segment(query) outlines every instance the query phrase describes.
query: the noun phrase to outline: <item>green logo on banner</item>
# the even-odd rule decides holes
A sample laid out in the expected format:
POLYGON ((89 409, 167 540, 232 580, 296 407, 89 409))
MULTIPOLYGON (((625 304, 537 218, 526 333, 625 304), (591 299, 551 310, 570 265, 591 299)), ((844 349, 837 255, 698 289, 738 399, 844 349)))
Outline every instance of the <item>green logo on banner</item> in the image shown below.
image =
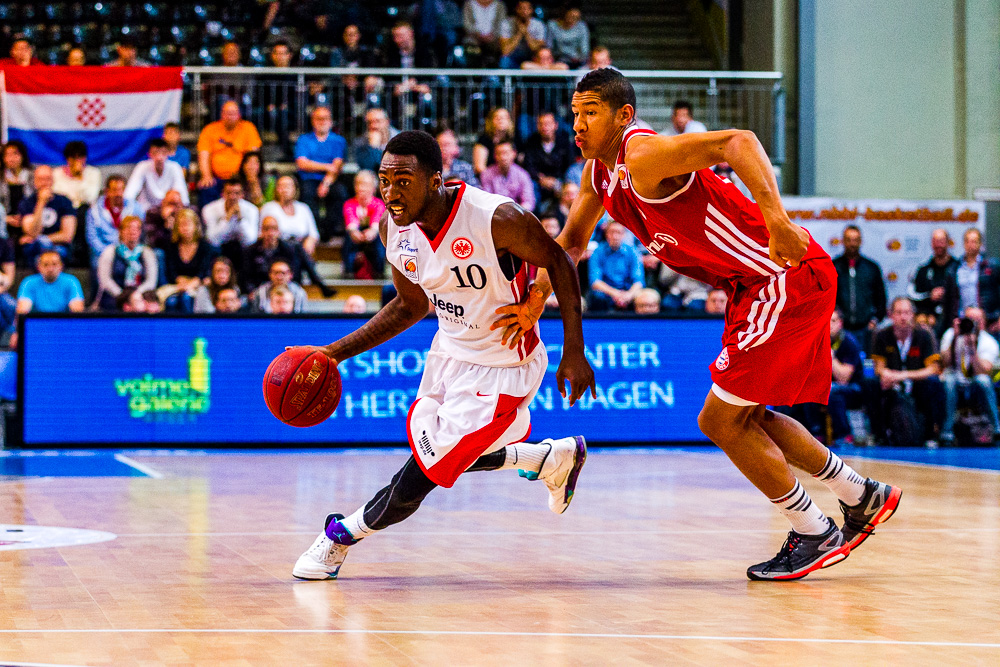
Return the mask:
POLYGON ((198 338, 193 341, 194 353, 188 360, 188 379, 166 379, 154 378, 149 372, 140 378, 127 380, 115 380, 115 388, 119 397, 128 396, 128 407, 130 415, 134 418, 149 421, 194 421, 197 415, 206 413, 210 406, 210 374, 211 360, 206 354, 207 341, 203 338, 198 338))

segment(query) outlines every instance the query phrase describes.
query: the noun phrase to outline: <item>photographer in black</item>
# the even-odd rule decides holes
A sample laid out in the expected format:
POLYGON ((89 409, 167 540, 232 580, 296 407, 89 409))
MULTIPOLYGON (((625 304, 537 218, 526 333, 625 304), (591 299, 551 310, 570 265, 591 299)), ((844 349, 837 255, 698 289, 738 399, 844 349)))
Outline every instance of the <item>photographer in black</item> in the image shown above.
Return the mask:
POLYGON ((1000 365, 1000 345, 985 329, 985 316, 982 308, 970 307, 965 310, 964 317, 954 320, 954 325, 943 334, 941 341, 941 363, 944 369, 942 376, 946 399, 944 420, 940 438, 942 446, 955 443, 954 427, 959 402, 971 402, 979 407, 981 413, 988 415, 992 425, 994 443, 1000 436, 1000 417, 992 380, 993 371, 1000 365))

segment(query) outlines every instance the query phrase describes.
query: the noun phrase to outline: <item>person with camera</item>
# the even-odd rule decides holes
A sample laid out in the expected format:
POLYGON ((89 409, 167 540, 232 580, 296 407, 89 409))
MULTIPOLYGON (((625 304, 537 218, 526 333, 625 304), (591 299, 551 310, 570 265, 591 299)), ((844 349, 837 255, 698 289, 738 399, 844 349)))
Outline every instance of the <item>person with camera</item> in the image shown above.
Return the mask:
POLYGON ((874 437, 879 441, 889 440, 892 445, 916 445, 922 436, 929 447, 935 446, 934 436, 943 421, 943 391, 939 376, 941 372, 940 359, 933 336, 929 331, 915 325, 915 307, 907 297, 897 297, 892 301, 889 314, 893 324, 878 331, 874 337, 871 356, 874 362, 877 385, 869 388, 868 411, 874 437))
POLYGON ((992 381, 993 372, 1000 366, 1000 345, 985 329, 985 315, 983 310, 977 307, 967 307, 962 319, 955 319, 953 327, 944 332, 941 341, 941 363, 945 370, 942 376, 945 393, 945 413, 940 440, 942 445, 950 445, 955 443, 954 427, 960 395, 979 406, 992 422, 994 443, 1000 438, 1000 415, 992 381))

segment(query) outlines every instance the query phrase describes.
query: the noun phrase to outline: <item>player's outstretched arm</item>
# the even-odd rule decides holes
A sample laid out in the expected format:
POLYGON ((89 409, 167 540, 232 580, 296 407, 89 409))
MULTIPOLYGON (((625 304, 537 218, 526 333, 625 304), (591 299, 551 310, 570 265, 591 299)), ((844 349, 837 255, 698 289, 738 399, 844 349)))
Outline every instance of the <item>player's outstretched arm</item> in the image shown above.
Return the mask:
POLYGON ((564 341, 562 358, 556 375, 560 393, 566 398, 565 379, 570 381, 569 399, 572 406, 589 386, 592 395, 596 397, 593 371, 584 353, 582 322, 581 294, 576 270, 565 250, 549 236, 534 215, 514 203, 498 206, 492 221, 492 235, 497 253, 507 252, 548 272, 559 301, 564 329, 564 341))
MULTIPOLYGON (((556 240, 565 250, 574 264, 578 264, 584 254, 597 224, 604 213, 602 200, 593 187, 592 175, 593 161, 588 161, 585 166, 581 181, 581 189, 571 208, 566 224, 556 240)), ((502 307, 496 311, 501 317, 492 325, 491 329, 503 328, 503 342, 513 349, 526 332, 531 329, 544 311, 546 301, 553 290, 548 272, 541 268, 521 303, 502 307)))
MULTIPOLYGON (((373 348, 397 335, 425 317, 428 312, 429 301, 421 288, 410 281, 394 267, 392 267, 393 282, 398 295, 357 330, 335 342, 319 349, 332 359, 339 362, 373 348)), ((387 212, 380 222, 380 235, 385 245, 388 220, 387 212)))
POLYGON ((771 236, 770 248, 771 260, 783 266, 786 262, 796 267, 810 246, 808 233, 790 220, 783 206, 773 169, 764 149, 753 132, 744 130, 725 130, 714 132, 685 134, 669 137, 654 135, 636 137, 629 145, 625 161, 635 191, 646 197, 658 198, 664 179, 679 176, 727 162, 747 186, 759 207, 771 236))

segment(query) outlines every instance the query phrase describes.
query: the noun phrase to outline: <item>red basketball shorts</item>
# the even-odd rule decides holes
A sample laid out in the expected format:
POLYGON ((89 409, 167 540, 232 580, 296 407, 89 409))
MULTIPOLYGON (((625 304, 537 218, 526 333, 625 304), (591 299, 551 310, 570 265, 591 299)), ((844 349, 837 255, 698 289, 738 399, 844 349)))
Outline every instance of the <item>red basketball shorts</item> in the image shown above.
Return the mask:
POLYGON ((530 433, 530 414, 528 408, 543 379, 548 362, 544 346, 539 345, 529 361, 516 367, 488 367, 454 359, 432 349, 428 355, 417 398, 411 407, 407 420, 408 440, 417 463, 430 480, 443 487, 451 487, 457 479, 478 457, 527 438, 530 433))
POLYGON ((710 368, 713 381, 722 389, 744 400, 765 405, 792 405, 805 402, 828 403, 832 375, 830 331, 830 319, 835 306, 837 275, 831 260, 825 257, 810 260, 781 274, 748 287, 740 284, 729 296, 722 351, 710 368))

